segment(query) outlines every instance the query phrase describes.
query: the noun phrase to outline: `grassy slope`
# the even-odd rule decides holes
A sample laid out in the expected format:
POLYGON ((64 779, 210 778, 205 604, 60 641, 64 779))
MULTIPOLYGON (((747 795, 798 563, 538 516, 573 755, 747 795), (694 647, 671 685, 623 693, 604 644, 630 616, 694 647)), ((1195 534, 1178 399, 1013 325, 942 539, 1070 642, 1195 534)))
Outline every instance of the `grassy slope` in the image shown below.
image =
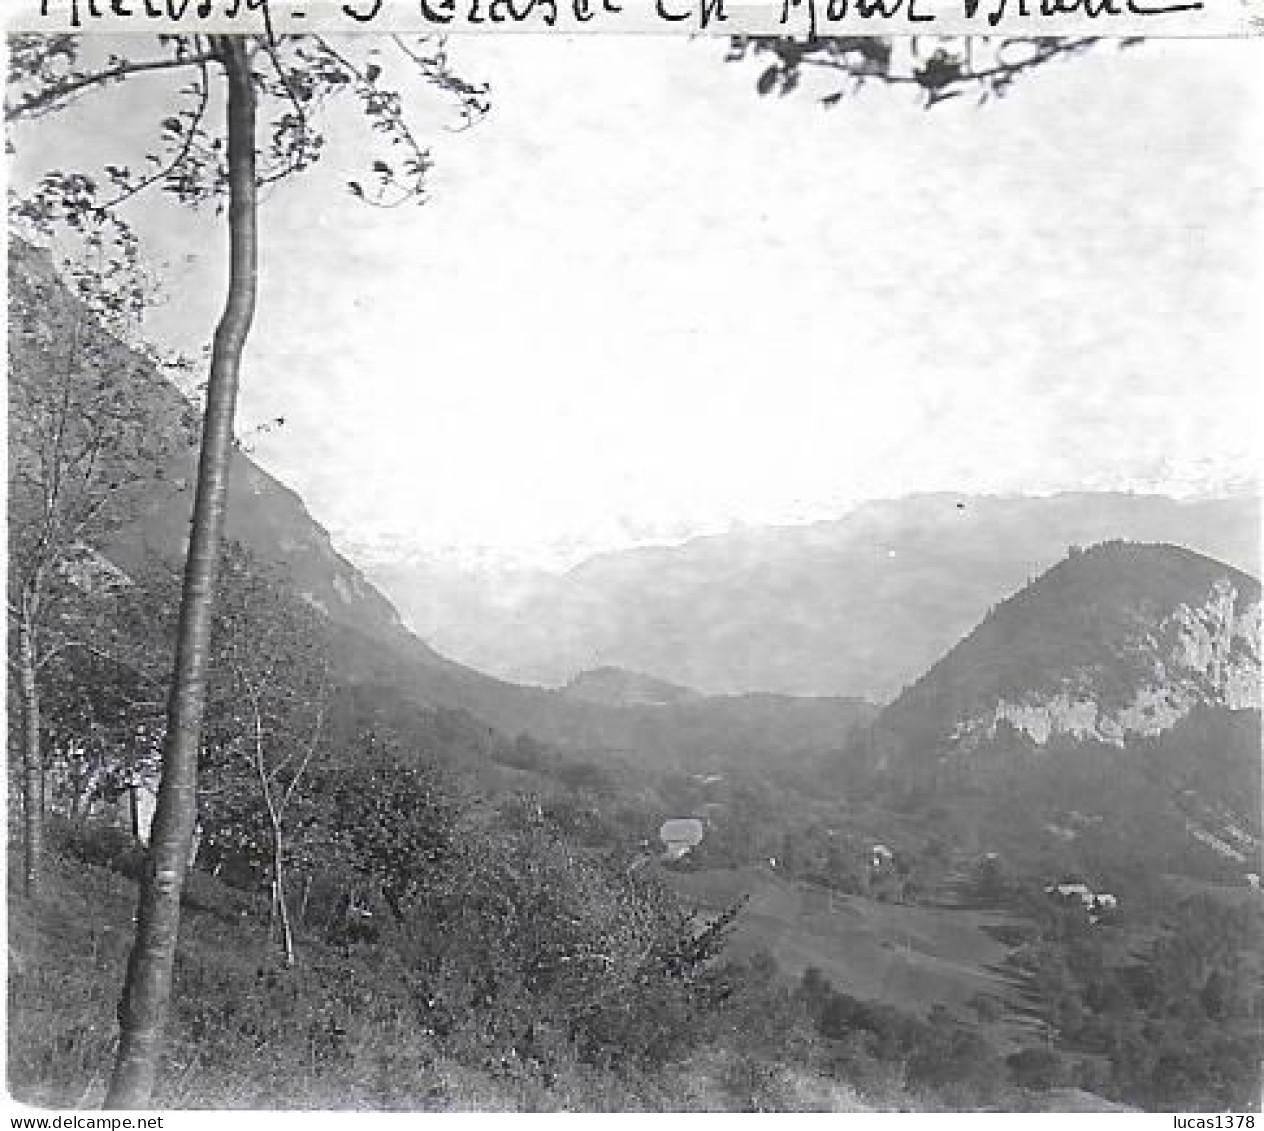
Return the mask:
MULTIPOLYGON (((387 949, 359 945, 349 951, 304 940, 297 971, 281 971, 267 944, 262 917, 245 913, 245 898, 198 874, 182 923, 173 1016, 168 1031, 168 1049, 155 1102, 163 1108, 514 1111, 744 1110, 752 1103, 738 1084, 749 1065, 735 1048, 711 1047, 655 1076, 628 1072, 618 1078, 575 1063, 547 1090, 510 1065, 480 1063, 476 1048, 453 1054, 422 1032, 387 949)), ((37 908, 16 894, 9 902, 8 1087, 13 1100, 43 1108, 94 1108, 103 1101, 116 1038, 115 1007, 126 964, 136 892, 134 883, 115 872, 49 853, 46 892, 37 908)), ((801 1069, 763 1066, 757 1073, 760 1105, 799 1111, 871 1111, 848 1085, 801 1069)), ((917 1106, 896 1087, 881 1102, 886 1108, 917 1106)), ((10 852, 10 892, 17 879, 10 852)))
MULTIPOLYGON (((259 917, 242 913, 240 896, 212 883, 197 883, 198 894, 216 904, 213 911, 186 906, 182 922, 173 1015, 156 1104, 169 1108, 461 1109, 501 1110, 517 1106, 511 1090, 436 1059, 407 1021, 404 1002, 391 997, 389 971, 363 947, 353 964, 334 948, 308 943, 302 946, 300 968, 285 976, 276 967, 259 917)), ((115 1041, 115 1005, 124 975, 136 894, 135 884, 113 871, 50 855, 47 892, 38 909, 17 896, 10 901, 10 945, 8 1081, 13 1098, 42 1107, 97 1107, 103 1099, 115 1041)))
POLYGON ((994 995, 1009 1004, 1008 1016, 988 1027, 988 1037, 1004 1053, 1031 1042, 1035 1031, 1022 1013, 1017 989, 1002 965, 1009 949, 988 930, 1016 924, 1014 916, 985 910, 900 905, 840 894, 778 877, 766 868, 674 873, 670 882, 682 894, 710 911, 732 905, 743 893, 749 896, 730 946, 739 955, 763 948, 773 955, 784 972, 797 978, 808 966, 820 969, 837 989, 859 999, 878 1001, 921 1016, 939 1002, 964 1018, 974 1019, 966 1004, 978 993, 994 995))
MULTIPOLYGON (((909 1091, 898 1070, 866 1080, 860 1089, 801 1063, 751 1058, 751 1032, 734 1032, 657 1073, 607 1073, 571 1062, 549 1089, 512 1066, 480 1059, 478 1048, 443 1047, 421 1030, 388 947, 356 946, 349 951, 303 940, 298 970, 282 972, 269 950, 261 917, 243 913, 246 899, 198 874, 182 926, 174 1009, 156 1105, 167 1108, 464 1111, 956 1111, 941 1095, 909 1091)), ((136 886, 118 873, 53 854, 49 856, 47 893, 37 909, 16 895, 9 903, 8 1085, 14 1100, 47 1108, 93 1108, 103 1100, 115 1039, 114 1013, 130 940, 136 886)), ((680 877, 699 901, 729 902, 744 888, 754 894, 734 951, 771 945, 789 974, 808 964, 821 966, 841 990, 920 1012, 933 1000, 960 1005, 980 988, 1014 996, 991 966, 1005 950, 982 929, 1002 917, 983 913, 902 907, 836 897, 832 911, 815 892, 743 871, 680 877), (909 947, 903 955, 884 942, 902 933, 909 947)), ((1120 1110, 1099 1097, 1061 1089, 1039 1095, 1010 1093, 1020 1110, 1120 1110)), ((988 1033, 999 1048, 1025 1042, 1011 1019, 988 1033)))

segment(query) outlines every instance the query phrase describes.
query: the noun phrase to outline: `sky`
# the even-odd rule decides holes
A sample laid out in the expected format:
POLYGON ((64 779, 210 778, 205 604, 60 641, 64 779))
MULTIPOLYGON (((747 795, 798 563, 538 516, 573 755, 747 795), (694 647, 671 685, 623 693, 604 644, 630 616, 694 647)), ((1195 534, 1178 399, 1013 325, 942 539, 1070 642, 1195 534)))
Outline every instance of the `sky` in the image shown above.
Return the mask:
MULTIPOLYGON (((597 36, 574 40, 528 35, 454 39, 450 56, 464 76, 491 84, 492 113, 467 131, 431 92, 408 91, 436 163, 425 207, 377 211, 356 203, 343 188, 365 157, 362 129, 337 111, 330 122, 331 156, 319 170, 271 190, 262 215, 261 297, 244 373, 239 423, 257 461, 295 488, 342 548, 358 560, 409 555, 562 568, 593 552, 755 524, 834 518, 860 500, 931 490, 1006 494, 1105 489, 1208 495, 1251 485, 1257 470, 1259 324, 1250 301, 1260 288, 1263 66, 1259 42, 1154 41, 1122 52, 1112 45, 1028 76, 1003 100, 979 106, 964 98, 926 112, 905 89, 872 89, 828 112, 806 96, 759 99, 751 67, 723 63, 724 43, 677 38, 597 36), (261 435, 251 430, 278 415, 286 425, 261 435)), ((221 301, 224 238, 219 219, 153 200, 133 213, 167 293, 146 327, 159 342, 193 353, 209 338, 221 301)), ((165 91, 157 80, 145 93, 121 91, 18 140, 18 171, 136 147, 165 91)))

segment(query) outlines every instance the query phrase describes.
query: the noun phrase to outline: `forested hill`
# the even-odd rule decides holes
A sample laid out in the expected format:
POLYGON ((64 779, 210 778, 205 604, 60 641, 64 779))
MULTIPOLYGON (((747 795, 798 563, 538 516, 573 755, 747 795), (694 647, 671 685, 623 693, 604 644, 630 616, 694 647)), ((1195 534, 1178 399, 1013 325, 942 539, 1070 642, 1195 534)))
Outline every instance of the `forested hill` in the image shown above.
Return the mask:
MULTIPOLYGON (((200 411, 168 380, 151 359, 111 338, 63 285, 48 254, 15 237, 9 243, 10 308, 44 324, 54 332, 69 333, 71 326, 86 339, 80 353, 109 355, 126 368, 135 403, 142 405, 148 428, 166 433, 172 439, 166 468, 136 499, 135 516, 99 548, 124 571, 136 570, 155 559, 174 569, 182 566, 192 502, 197 453, 192 444, 200 411)), ((299 496, 263 469, 239 448, 233 456, 228 499, 227 537, 245 546, 259 561, 284 568, 298 593, 330 619, 398 646, 418 647, 389 601, 352 564, 335 550, 327 532, 312 518, 299 496)), ((11 367, 29 366, 37 335, 13 335, 10 346, 11 367)))
POLYGON ((931 758, 1004 722, 1041 743, 1057 732, 1121 742, 1127 734, 1158 734, 1197 706, 1244 708, 1259 706, 1260 582, 1239 570, 1181 547, 1116 541, 1077 551, 991 611, 976 628, 883 712, 879 729, 910 756, 931 758))
POLYGON ((564 689, 569 697, 580 700, 626 706, 645 705, 660 706, 698 698, 699 694, 691 689, 638 672, 611 666, 582 671, 569 681, 564 689))
POLYGON ((1117 874, 1122 870, 1178 874, 1239 884, 1256 868, 1260 843, 1260 583, 1242 571, 1180 547, 1114 542, 1072 552, 1069 557, 991 611, 982 623, 889 706, 853 752, 872 772, 881 792, 908 812, 940 813, 949 837, 964 836, 1031 869, 1117 874))

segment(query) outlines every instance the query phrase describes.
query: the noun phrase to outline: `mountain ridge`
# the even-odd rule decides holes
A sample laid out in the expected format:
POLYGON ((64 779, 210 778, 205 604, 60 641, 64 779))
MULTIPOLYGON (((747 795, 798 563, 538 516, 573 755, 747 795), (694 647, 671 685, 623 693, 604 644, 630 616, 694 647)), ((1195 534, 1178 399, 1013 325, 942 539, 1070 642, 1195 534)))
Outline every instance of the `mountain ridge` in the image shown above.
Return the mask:
POLYGON ((859 696, 878 701, 892 697, 973 626, 995 602, 1057 561, 1069 546, 1119 537, 1180 543, 1248 569, 1259 569, 1259 502, 1252 495, 1187 500, 1115 492, 1071 492, 1042 497, 930 494, 864 503, 840 519, 791 526, 745 527, 728 534, 709 534, 678 544, 599 553, 560 575, 534 570, 482 573, 426 562, 366 562, 365 571, 393 597, 406 621, 438 650, 505 678, 545 686, 563 685, 579 671, 607 665, 635 670, 712 695, 759 689, 787 694, 859 696))
POLYGON ((679 702, 699 699, 701 694, 691 689, 645 674, 613 666, 606 666, 582 671, 572 678, 560 691, 572 698, 625 706, 665 706, 679 702))

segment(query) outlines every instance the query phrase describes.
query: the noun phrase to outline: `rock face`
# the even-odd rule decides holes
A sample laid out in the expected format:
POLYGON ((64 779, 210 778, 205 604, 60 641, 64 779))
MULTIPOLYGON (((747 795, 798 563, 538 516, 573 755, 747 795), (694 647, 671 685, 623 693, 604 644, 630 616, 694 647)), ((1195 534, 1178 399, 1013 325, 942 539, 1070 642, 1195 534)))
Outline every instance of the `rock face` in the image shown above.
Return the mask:
MULTIPOLYGON (((8 247, 9 310, 38 312, 40 320, 61 333, 72 323, 83 336, 87 353, 127 374, 129 396, 144 409, 149 433, 168 438, 163 473, 130 502, 130 520, 94 546, 82 546, 66 568, 67 579, 78 586, 122 583, 153 560, 179 570, 186 554, 198 456, 193 444, 199 411, 146 356, 108 334, 83 308, 56 271, 50 255, 14 237, 8 247)), ((227 537, 245 545, 256 557, 285 571, 298 593, 334 623, 415 653, 423 646, 410 635, 391 603, 335 548, 328 533, 312 517, 299 495, 252 461, 242 450, 233 452, 229 478, 227 537)), ((10 372, 38 374, 38 334, 10 334, 9 356, 10 372)), ((10 455, 10 474, 19 470, 23 454, 16 450, 10 455)), ((10 396, 10 413, 21 411, 10 396)), ((86 369, 81 380, 92 380, 86 369)))
POLYGON ((1241 610, 1241 596, 1228 580, 1216 581, 1208 600, 1198 609, 1181 604, 1165 626, 1176 634, 1176 643, 1172 650, 1172 659, 1178 671, 1183 670, 1199 673, 1230 709, 1258 706, 1260 702, 1260 653, 1261 608, 1258 598, 1241 610))
MULTIPOLYGON (((300 496, 238 451, 233 456, 229 479, 227 537, 245 545, 256 557, 287 572, 298 594, 335 623, 387 640, 398 646, 417 646, 390 602, 335 548, 327 531, 311 516, 300 496)), ((136 522, 121 532, 106 549, 110 559, 127 570, 148 555, 178 568, 186 548, 189 515, 192 503, 195 453, 191 450, 179 458, 171 479, 187 481, 187 489, 150 495, 136 522)))
POLYGON ((1093 698, 1092 671, 1082 670, 1065 674, 1064 681, 1074 690, 1061 690, 1051 695, 1034 694, 1015 700, 1000 698, 990 713, 961 721, 950 735, 955 743, 985 734, 992 739, 1003 722, 1043 746, 1056 733, 1121 745, 1129 734, 1156 735, 1172 726, 1197 706, 1222 706, 1234 711, 1261 706, 1261 669, 1260 662, 1261 608, 1258 597, 1249 603, 1228 578, 1218 578, 1202 603, 1180 603, 1153 631, 1142 631, 1120 642, 1121 649, 1153 654, 1153 672, 1137 687, 1131 701, 1116 708, 1105 708, 1093 698))
POLYGON ((1059 735, 1121 746, 1130 738, 1162 734, 1197 708, 1240 710, 1261 706, 1261 609, 1259 581, 1231 567, 1175 546, 1113 542, 1076 552, 992 612, 973 632, 883 712, 878 724, 882 761, 961 754, 1012 731, 1040 748, 1059 735))

